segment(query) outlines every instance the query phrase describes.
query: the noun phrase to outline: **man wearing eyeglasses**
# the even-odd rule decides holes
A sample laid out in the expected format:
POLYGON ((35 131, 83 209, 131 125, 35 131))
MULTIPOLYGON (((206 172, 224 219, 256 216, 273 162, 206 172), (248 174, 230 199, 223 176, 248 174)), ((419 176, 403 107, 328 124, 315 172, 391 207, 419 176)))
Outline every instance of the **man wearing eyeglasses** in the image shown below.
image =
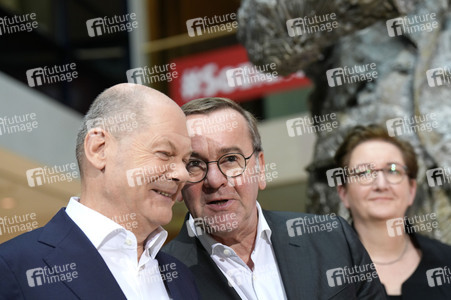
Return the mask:
POLYGON ((343 219, 332 216, 319 216, 304 214, 263 210, 257 200, 259 190, 265 188, 265 161, 256 120, 251 114, 229 99, 219 98, 205 98, 191 101, 182 107, 187 119, 187 126, 191 139, 193 152, 187 166, 190 178, 182 191, 183 198, 189 212, 179 235, 163 249, 186 264, 195 276, 202 299, 385 299, 385 294, 369 257, 356 235, 343 219))

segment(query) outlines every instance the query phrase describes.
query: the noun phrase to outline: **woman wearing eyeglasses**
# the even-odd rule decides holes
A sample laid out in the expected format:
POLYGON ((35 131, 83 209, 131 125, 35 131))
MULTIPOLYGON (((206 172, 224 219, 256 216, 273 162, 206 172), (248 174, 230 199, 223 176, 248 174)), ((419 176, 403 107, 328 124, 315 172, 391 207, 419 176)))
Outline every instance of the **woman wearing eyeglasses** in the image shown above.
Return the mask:
MULTIPOLYGON (((451 299, 451 247, 440 242, 415 233, 415 228, 424 228, 404 221, 408 207, 413 204, 417 186, 416 179, 418 168, 415 152, 410 144, 390 136, 384 128, 377 125, 357 126, 351 130, 335 154, 335 160, 339 167, 347 171, 345 183, 337 188, 341 200, 352 216, 353 225, 369 254, 390 299, 451 299)), ((422 215, 409 220, 428 220, 438 225, 437 221, 431 213, 427 216, 422 215)))

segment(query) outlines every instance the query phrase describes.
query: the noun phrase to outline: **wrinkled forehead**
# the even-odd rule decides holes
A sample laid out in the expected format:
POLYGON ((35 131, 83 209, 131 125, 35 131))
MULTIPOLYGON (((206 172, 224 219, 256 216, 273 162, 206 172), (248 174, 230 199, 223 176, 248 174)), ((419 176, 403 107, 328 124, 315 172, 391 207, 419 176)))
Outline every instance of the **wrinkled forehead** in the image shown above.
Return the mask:
POLYGON ((249 134, 247 124, 243 116, 231 109, 225 109, 206 114, 195 114, 187 116, 187 129, 192 141, 193 152, 206 157, 210 157, 233 152, 242 153, 246 151, 252 150, 252 141, 249 134))

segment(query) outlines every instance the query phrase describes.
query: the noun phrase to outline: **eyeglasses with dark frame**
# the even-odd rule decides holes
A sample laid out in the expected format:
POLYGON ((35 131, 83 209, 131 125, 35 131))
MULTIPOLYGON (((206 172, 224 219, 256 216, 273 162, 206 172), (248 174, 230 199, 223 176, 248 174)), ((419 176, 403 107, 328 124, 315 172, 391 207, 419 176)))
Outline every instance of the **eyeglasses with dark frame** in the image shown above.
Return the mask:
POLYGON ((368 185, 373 184, 378 175, 379 171, 383 172, 385 179, 391 184, 397 184, 401 183, 408 171, 407 167, 396 163, 388 163, 384 168, 376 169, 367 168, 363 170, 362 167, 358 167, 354 175, 360 185, 368 185))
POLYGON ((208 173, 208 165, 212 163, 216 163, 221 173, 225 176, 231 178, 239 176, 245 172, 247 166, 247 162, 257 151, 257 149, 253 149, 255 150, 247 157, 240 153, 228 153, 221 156, 218 160, 212 161, 204 161, 200 159, 192 158, 189 161, 186 167, 190 177, 189 183, 197 183, 203 181, 206 177, 208 173))

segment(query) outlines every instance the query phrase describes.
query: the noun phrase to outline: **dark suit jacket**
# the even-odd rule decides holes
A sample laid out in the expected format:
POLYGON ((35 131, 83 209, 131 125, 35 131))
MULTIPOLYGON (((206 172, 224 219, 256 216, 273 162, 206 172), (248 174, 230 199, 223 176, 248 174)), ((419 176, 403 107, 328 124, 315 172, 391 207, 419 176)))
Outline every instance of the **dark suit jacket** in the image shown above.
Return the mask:
MULTIPOLYGON (((371 261, 366 251, 351 227, 341 217, 335 217, 336 228, 329 231, 305 232, 300 235, 291 231, 291 237, 287 228, 293 224, 289 220, 304 217, 308 220, 314 220, 314 215, 286 212, 262 211, 272 232, 271 239, 287 297, 294 300, 307 299, 341 299, 345 300, 356 299, 386 299, 385 291, 378 278, 366 281, 362 280, 351 283, 340 284, 336 281, 329 285, 331 279, 325 274, 329 270, 339 268, 370 265, 371 261), (287 221, 291 224, 287 226, 287 221)), ((194 275, 202 299, 240 299, 234 288, 230 287, 226 278, 214 262, 197 237, 193 238, 188 235, 187 228, 183 226, 178 236, 163 248, 165 252, 174 256, 187 265, 194 275)), ((326 222, 315 223, 326 227, 326 222)))
MULTIPOLYGON (((87 237, 66 213, 64 207, 43 227, 17 237, 0 245, 0 298, 9 300, 16 299, 94 299, 99 300, 126 299, 126 298, 100 254, 87 237), (50 282, 42 277, 42 269, 32 270, 33 269, 46 267, 51 269, 47 274, 54 273, 54 265, 58 266, 57 272, 58 276, 53 276, 50 282), (71 268, 70 263, 75 263, 71 268), (68 278, 72 276, 72 281, 68 278)), ((190 271, 179 261, 167 254, 160 252, 156 257, 160 265, 176 263, 176 274, 161 273, 165 278, 174 275, 172 280, 164 280, 165 285, 172 299, 198 299, 197 291, 190 271)), ((175 272, 169 268, 170 273, 175 272)), ((164 271, 164 267, 159 269, 164 271)))

